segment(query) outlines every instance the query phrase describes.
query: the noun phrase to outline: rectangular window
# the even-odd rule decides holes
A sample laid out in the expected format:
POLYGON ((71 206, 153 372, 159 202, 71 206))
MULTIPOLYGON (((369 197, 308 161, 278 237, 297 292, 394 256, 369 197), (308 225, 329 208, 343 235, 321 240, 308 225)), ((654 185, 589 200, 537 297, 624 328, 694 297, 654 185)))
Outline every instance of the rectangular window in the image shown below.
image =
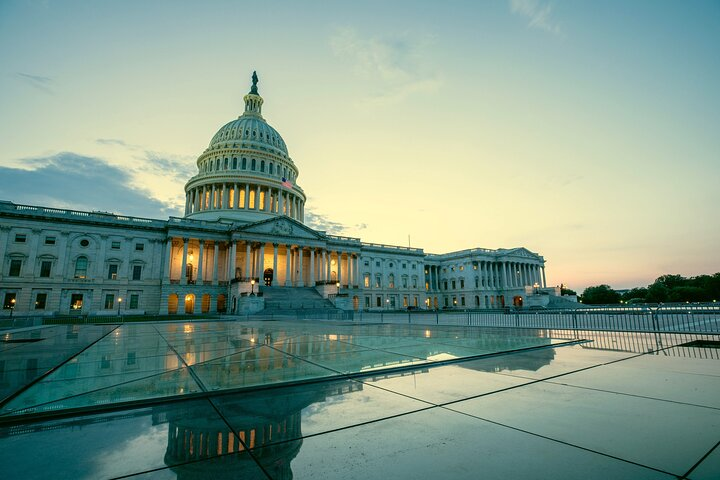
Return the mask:
POLYGON ((119 241, 112 241, 111 244, 111 249, 113 249, 117 250, 121 248, 121 242, 119 241))
POLYGON ((464 289, 464 279, 461 279, 460 282, 460 288, 463 289, 464 289))
POLYGON ((456 289, 456 281, 454 280, 452 280, 452 289, 456 289))
POLYGON ((132 280, 141 280, 142 266, 140 265, 134 265, 133 268, 132 276, 132 280))
POLYGON ((406 269, 407 268, 407 264, 403 263, 402 266, 403 269, 406 269))
POLYGON ((136 363, 136 352, 128 352, 127 354, 127 358, 126 363, 128 366, 137 364, 136 363))
POLYGON ((380 261, 376 261, 376 267, 380 267, 380 261))
POLYGON ((115 298, 114 294, 107 294, 105 295, 104 308, 107 309, 113 309, 114 307, 114 298, 115 298))
POLYGON ((46 244, 44 245, 55 245, 56 243, 56 237, 52 236, 47 236, 49 237, 45 237, 44 243, 46 244))
POLYGON ((128 308, 133 310, 138 308, 139 302, 139 294, 131 294, 130 296, 128 308))
POLYGON ((3 308, 4 309, 10 309, 15 307, 16 299, 16 293, 6 293, 4 297, 3 308))
POLYGON ((9 271, 8 276, 13 277, 19 277, 21 272, 22 260, 16 259, 12 259, 10 262, 10 267, 9 271))
POLYGON ((117 279, 118 269, 118 265, 116 264, 111 264, 110 266, 109 264, 108 275, 108 279, 115 280, 117 279))
POLYGON ((101 358, 101 365, 100 365, 102 369, 106 369, 110 368, 111 364, 111 359, 110 355, 103 355, 101 358))
POLYGON ((17 243, 25 243, 27 238, 26 234, 16 234, 15 236, 15 240, 13 240, 17 243))
POLYGON ((407 288, 408 282, 406 277, 403 277, 402 280, 402 288, 407 288))
POLYGON ((35 309, 42 310, 46 309, 47 294, 45 293, 39 293, 36 295, 35 308, 35 309))
POLYGON ((369 261, 364 261, 364 266, 367 266, 365 267, 369 266, 369 261))
POLYGON ((365 298, 365 308, 368 309, 370 308, 370 297, 368 296, 366 297, 365 298))
POLYGON ((414 296, 413 301, 415 307, 418 307, 418 297, 416 296, 414 296))
POLYGON ((40 273, 40 277, 46 278, 50 277, 52 262, 50 261, 42 261, 41 264, 40 273))
POLYGON ((417 288, 417 278, 413 278, 412 281, 412 288, 415 289, 417 288))
POLYGON ((72 294, 71 297, 70 308, 74 310, 81 310, 83 305, 83 294, 72 294))
POLYGON ((370 278, 369 274, 365 274, 364 277, 364 287, 369 288, 370 286, 370 278))
POLYGON ((464 306, 465 306, 465 298, 463 295, 461 298, 461 305, 464 306))
POLYGON ((144 243, 136 243, 135 246, 135 250, 138 251, 143 251, 144 249, 144 243))
POLYGON ((379 296, 377 296, 376 299, 376 305, 377 307, 381 307, 382 305, 382 298, 379 296))
POLYGON ((408 307, 408 298, 407 296, 403 296, 403 307, 408 307))
POLYGON ((375 279, 375 288, 380 288, 381 286, 381 278, 378 274, 375 279))

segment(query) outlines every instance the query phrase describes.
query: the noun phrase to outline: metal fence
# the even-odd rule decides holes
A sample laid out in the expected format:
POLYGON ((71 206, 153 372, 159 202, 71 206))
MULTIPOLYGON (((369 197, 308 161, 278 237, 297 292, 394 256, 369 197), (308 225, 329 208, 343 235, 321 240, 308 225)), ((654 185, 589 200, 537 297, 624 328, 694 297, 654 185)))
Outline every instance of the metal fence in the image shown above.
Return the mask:
POLYGON ((529 328, 613 331, 708 333, 720 333, 720 306, 714 304, 686 304, 634 307, 603 306, 594 308, 547 310, 480 310, 456 312, 434 311, 386 312, 355 312, 353 321, 367 323, 395 323, 479 326, 529 328))

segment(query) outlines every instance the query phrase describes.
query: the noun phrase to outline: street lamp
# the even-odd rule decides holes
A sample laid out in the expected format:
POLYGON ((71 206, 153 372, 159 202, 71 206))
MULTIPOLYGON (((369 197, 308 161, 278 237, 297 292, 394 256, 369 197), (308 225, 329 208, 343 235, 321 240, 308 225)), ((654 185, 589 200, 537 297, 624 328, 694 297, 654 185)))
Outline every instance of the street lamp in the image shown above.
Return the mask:
POLYGON ((390 299, 388 299, 390 298, 386 299, 386 307, 389 311, 389 305, 390 299))
POLYGON ((14 309, 15 307, 16 299, 14 298, 13 297, 10 301, 10 318, 12 318, 14 309))
POLYGON ((533 285, 534 290, 534 294, 536 294, 537 296, 539 289, 539 285, 536 281, 533 285))
POLYGON ((335 283, 337 284, 336 285, 337 289, 336 294, 339 294, 340 283, 339 281, 335 283))
POLYGON ((118 297, 118 308, 117 313, 118 311, 118 316, 120 316, 120 311, 122 300, 122 298, 120 297, 118 297))
POLYGON ((251 283, 251 292, 250 296, 254 296, 254 289, 255 281, 253 278, 250 283, 251 283))

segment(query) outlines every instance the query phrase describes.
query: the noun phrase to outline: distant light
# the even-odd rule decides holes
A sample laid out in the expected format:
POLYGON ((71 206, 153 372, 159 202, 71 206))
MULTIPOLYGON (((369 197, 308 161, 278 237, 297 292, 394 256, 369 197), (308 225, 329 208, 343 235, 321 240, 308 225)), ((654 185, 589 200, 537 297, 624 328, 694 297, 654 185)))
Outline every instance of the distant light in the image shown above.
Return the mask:
POLYGON ((431 336, 431 332, 430 330, 426 330, 425 332, 425 336, 426 338, 430 338, 431 336))
POLYGON ((192 333, 194 330, 194 328, 192 324, 185 324, 183 329, 184 333, 192 333))

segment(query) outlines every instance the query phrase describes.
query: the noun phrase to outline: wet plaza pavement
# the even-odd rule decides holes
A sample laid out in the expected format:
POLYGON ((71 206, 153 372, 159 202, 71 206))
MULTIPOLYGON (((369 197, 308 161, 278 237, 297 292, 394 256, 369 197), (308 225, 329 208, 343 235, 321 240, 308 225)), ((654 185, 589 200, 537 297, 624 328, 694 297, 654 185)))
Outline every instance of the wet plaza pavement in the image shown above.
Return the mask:
POLYGON ((441 326, 355 324, 323 322, 228 322, 223 321, 52 326, 0 333, 0 454, 5 478, 224 478, 679 478, 720 479, 720 351, 717 336, 441 326))

